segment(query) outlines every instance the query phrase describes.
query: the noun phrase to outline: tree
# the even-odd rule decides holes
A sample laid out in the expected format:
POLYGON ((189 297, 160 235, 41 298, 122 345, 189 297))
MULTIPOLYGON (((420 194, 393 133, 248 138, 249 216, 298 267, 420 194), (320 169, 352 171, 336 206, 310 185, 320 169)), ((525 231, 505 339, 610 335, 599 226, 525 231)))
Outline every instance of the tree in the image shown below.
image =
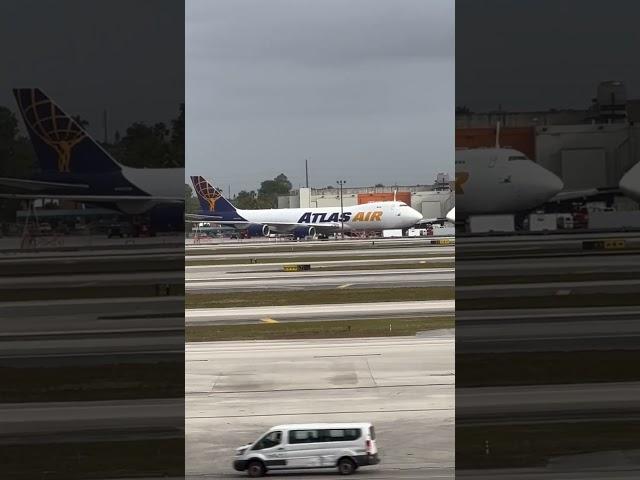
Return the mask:
POLYGON ((168 131, 163 123, 156 123, 152 128, 141 122, 136 122, 127 128, 125 136, 121 140, 120 145, 122 149, 118 148, 122 156, 121 162, 128 166, 140 168, 165 168, 173 166, 169 145, 165 140, 168 131))
POLYGON ((282 173, 272 180, 266 180, 261 183, 261 186, 258 192, 258 204, 263 208, 277 208, 277 199, 279 195, 289 195, 292 187, 292 183, 288 180, 287 176, 282 173))
POLYGON ((241 190, 233 199, 233 203, 236 208, 245 209, 254 209, 259 208, 257 196, 255 191, 249 191, 241 190))
POLYGON ((85 131, 89 124, 89 122, 81 117, 80 115, 74 115, 70 117, 83 129, 84 129, 85 131))
MULTIPOLYGON (((22 178, 30 178, 35 164, 35 153, 28 139, 18 134, 18 122, 16 117, 12 111, 5 107, 0 106, 0 176, 22 178)), ((20 205, 20 201, 11 199, 0 199, 0 230, 4 224, 15 222, 16 218, 15 214, 20 205)))
POLYGON ((385 185, 381 183, 377 183, 376 185, 375 183, 375 187, 384 187, 385 185))
POLYGON ((173 165, 177 167, 184 167, 185 163, 184 159, 185 141, 185 106, 183 102, 179 108, 179 116, 171 121, 171 129, 170 148, 173 165))

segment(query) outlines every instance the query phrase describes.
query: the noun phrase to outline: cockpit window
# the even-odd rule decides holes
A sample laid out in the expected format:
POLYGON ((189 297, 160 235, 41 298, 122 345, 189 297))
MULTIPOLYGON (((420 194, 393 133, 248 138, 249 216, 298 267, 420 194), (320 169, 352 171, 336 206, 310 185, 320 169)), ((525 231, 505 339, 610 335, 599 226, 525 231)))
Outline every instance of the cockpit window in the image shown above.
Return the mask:
POLYGON ((528 158, 526 156, 522 155, 518 155, 516 156, 510 156, 508 157, 508 161, 513 161, 528 160, 528 158))

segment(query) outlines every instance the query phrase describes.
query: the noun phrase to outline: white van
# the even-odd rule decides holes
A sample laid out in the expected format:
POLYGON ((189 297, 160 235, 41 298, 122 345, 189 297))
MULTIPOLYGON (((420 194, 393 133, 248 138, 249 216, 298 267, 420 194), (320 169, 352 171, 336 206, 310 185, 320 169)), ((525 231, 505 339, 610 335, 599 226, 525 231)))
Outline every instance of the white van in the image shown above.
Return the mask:
POLYGON ((254 443, 237 448, 233 466, 236 471, 247 471, 250 477, 261 477, 269 470, 281 470, 337 468, 340 474, 346 475, 351 474, 359 467, 379 463, 374 426, 370 423, 321 423, 316 424, 299 424, 281 425, 273 427, 266 432, 254 443))

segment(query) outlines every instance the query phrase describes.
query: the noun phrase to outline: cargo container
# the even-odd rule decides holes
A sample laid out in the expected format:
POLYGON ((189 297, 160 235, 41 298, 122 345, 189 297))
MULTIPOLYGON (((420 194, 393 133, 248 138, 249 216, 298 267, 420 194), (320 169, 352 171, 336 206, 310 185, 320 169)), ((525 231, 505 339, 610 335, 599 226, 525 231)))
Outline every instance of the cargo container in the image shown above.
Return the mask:
POLYGON ((553 213, 534 213, 529 215, 529 231, 552 231, 558 229, 558 221, 557 214, 553 213))
MULTIPOLYGON (((363 204, 384 201, 394 201, 394 192, 381 192, 377 193, 357 193, 357 204, 363 204)), ((407 204, 407 205, 411 205, 411 193, 404 191, 399 191, 395 193, 395 200, 403 202, 407 204)))
POLYGON ((506 232, 511 232, 515 231, 515 222, 513 214, 501 214, 499 215, 476 215, 468 217, 468 223, 470 232, 475 233, 506 232))

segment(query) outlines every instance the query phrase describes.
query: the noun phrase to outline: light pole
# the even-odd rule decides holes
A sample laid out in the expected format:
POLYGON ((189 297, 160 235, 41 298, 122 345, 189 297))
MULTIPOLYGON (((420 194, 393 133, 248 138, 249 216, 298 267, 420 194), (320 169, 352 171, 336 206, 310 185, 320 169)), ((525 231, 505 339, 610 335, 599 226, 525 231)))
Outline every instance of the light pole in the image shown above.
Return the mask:
POLYGON ((343 186, 346 182, 346 180, 337 180, 337 184, 339 185, 340 189, 340 208, 341 214, 340 218, 341 222, 341 238, 344 239, 344 225, 343 192, 343 186))

